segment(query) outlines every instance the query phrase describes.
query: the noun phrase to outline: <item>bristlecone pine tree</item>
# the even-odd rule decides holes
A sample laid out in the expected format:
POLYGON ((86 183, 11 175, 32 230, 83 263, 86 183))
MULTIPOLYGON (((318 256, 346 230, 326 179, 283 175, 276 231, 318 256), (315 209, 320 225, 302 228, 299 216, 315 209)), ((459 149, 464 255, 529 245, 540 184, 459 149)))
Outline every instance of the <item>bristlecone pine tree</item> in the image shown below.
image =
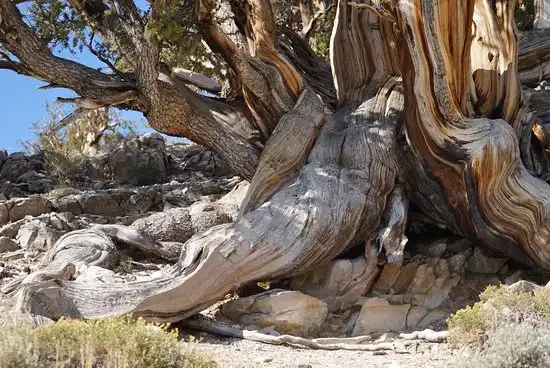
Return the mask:
POLYGON ((322 266, 352 247, 364 246, 369 264, 375 264, 381 251, 391 263, 401 261, 406 240, 404 231, 409 201, 440 225, 534 268, 550 271, 550 187, 545 180, 550 174, 550 134, 545 122, 550 92, 533 88, 550 74, 550 32, 538 31, 519 36, 515 18, 516 0, 364 0, 314 3, 259 0, 230 0, 218 3, 211 0, 151 0, 147 11, 126 0, 34 1, 0 0, 1 67, 45 81, 48 88, 64 87, 73 90, 79 97, 71 101, 86 109, 113 106, 142 112, 152 128, 169 135, 185 137, 214 151, 251 184, 236 222, 215 227, 190 239, 178 263, 157 279, 104 288, 77 282, 50 283, 42 295, 63 294, 63 314, 92 318, 132 313, 155 320, 176 321, 188 317, 248 282, 286 278, 322 266), (51 50, 60 47, 88 47, 111 68, 106 73, 57 56, 51 50), (328 63, 313 50, 327 37, 315 34, 315 22, 333 22, 328 63), (217 77, 222 85, 204 74, 217 77))

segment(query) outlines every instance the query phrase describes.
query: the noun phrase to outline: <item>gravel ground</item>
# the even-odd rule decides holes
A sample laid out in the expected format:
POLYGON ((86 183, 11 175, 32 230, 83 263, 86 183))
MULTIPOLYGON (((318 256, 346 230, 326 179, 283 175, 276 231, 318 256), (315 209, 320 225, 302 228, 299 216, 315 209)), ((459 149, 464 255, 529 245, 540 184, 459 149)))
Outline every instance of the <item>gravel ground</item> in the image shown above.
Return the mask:
POLYGON ((207 353, 217 361, 220 368, 248 368, 252 367, 265 368, 356 368, 379 367, 452 367, 460 358, 459 354, 450 350, 446 344, 438 344, 422 343, 409 348, 410 352, 405 354, 392 352, 385 352, 385 354, 357 351, 329 351, 295 348, 287 346, 277 346, 230 338, 221 338, 210 335, 202 335, 202 341, 198 344, 183 343, 187 346, 191 346, 195 349, 207 353))

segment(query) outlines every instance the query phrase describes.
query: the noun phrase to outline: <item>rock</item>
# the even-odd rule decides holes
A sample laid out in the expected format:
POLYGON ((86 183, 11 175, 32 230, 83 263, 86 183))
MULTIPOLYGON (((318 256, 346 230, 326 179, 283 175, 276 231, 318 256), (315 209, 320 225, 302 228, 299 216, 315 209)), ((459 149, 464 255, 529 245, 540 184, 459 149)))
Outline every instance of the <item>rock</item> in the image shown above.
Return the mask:
POLYGON ((226 204, 240 206, 245 197, 250 185, 248 181, 243 180, 236 184, 231 191, 218 200, 218 203, 222 204, 226 204))
POLYGON ((198 233, 206 230, 216 225, 232 222, 232 216, 225 213, 225 209, 222 205, 214 203, 197 202, 189 207, 189 214, 191 217, 192 228, 194 233, 198 233))
POLYGON ((64 232, 56 230, 51 227, 47 223, 37 219, 32 219, 32 220, 25 222, 20 228, 16 237, 17 240, 23 249, 34 253, 39 252, 43 252, 51 248, 55 242, 56 242, 64 232))
POLYGON ((523 279, 525 272, 521 271, 523 270, 518 270, 513 273, 505 278, 504 283, 506 285, 511 285, 523 279))
POLYGON ((149 238, 160 241, 185 243, 194 234, 191 217, 188 210, 183 208, 174 208, 160 213, 156 213, 146 217, 136 220, 131 226, 149 238))
POLYGON ((9 238, 11 239, 15 238, 21 226, 25 223, 25 222, 24 218, 15 222, 12 222, 5 225, 0 229, 0 236, 4 236, 9 238))
POLYGON ((525 280, 521 280, 507 287, 510 291, 511 291, 519 293, 533 293, 542 287, 534 283, 525 280))
POLYGON ((492 258, 485 256, 480 248, 476 247, 474 250, 473 255, 467 260, 466 265, 466 271, 477 273, 488 274, 496 274, 499 270, 506 262, 506 258, 492 258))
POLYGON ((1 237, 0 238, 0 253, 3 253, 15 251, 19 249, 20 248, 18 244, 13 240, 7 237, 3 236, 1 237))
POLYGON ((447 239, 442 239, 426 245, 421 245, 417 246, 417 250, 419 253, 429 257, 436 258, 440 258, 445 252, 447 248, 447 239))
POLYGON ((436 279, 432 286, 426 295, 423 304, 424 306, 430 309, 434 309, 439 307, 448 297, 451 290, 459 284, 460 278, 459 276, 452 277, 447 273, 436 279))
POLYGON ((408 289, 408 294, 426 294, 433 284, 436 278, 433 267, 426 264, 423 264, 418 267, 415 275, 408 289))
POLYGON ((383 268, 381 273, 374 285, 372 292, 375 295, 388 294, 393 285, 397 279, 400 273, 402 266, 402 262, 398 263, 386 263, 383 268))
POLYGON ((371 298, 365 302, 362 307, 353 331, 351 336, 357 336, 366 335, 377 332, 401 331, 406 328, 407 315, 410 308, 410 304, 398 305, 390 305, 388 301, 380 298, 371 298))
POLYGON ((2 201, 1 203, 0 201, 0 226, 9 222, 9 213, 6 201, 2 201))
POLYGON ((440 277, 448 272, 449 272, 449 264, 447 260, 443 259, 439 259, 439 261, 435 264, 434 268, 434 272, 436 277, 440 277))
POLYGON ((107 181, 118 184, 149 185, 156 183, 162 183, 167 180, 168 166, 168 159, 164 140, 161 135, 157 133, 143 135, 134 139, 123 141, 117 148, 105 155, 91 158, 85 169, 84 175, 96 181, 107 181))
POLYGON ((366 275, 367 264, 364 257, 359 257, 355 259, 344 259, 336 260, 326 266, 317 269, 305 275, 294 277, 291 281, 291 288, 316 297, 327 303, 330 313, 339 310, 344 310, 355 303, 359 298, 371 289, 379 273, 379 267, 370 275, 366 275))
POLYGON ((19 198, 10 200, 6 202, 9 212, 9 217, 12 222, 22 219, 26 216, 38 216, 42 214, 50 212, 52 210, 52 206, 51 202, 43 197, 38 195, 36 195, 26 198, 19 198))
POLYGON ((461 238, 447 245, 447 251, 451 253, 461 253, 473 247, 472 243, 467 239, 465 238, 461 238))
POLYGON ((454 273, 461 273, 464 269, 464 265, 467 259, 467 258, 464 254, 460 253, 456 254, 449 258, 447 260, 449 266, 449 270, 454 273))
POLYGON ((112 196, 104 193, 99 193, 95 194, 87 194, 83 195, 79 198, 79 202, 82 208, 84 213, 94 215, 107 216, 111 217, 122 216, 123 213, 118 203, 114 200, 112 196))
POLYGON ((43 193, 53 188, 55 182, 52 177, 43 173, 39 173, 33 170, 25 173, 18 177, 16 181, 19 187, 30 193, 43 193))
POLYGON ((178 170, 201 172, 202 173, 214 176, 222 176, 230 174, 232 172, 223 161, 218 158, 211 152, 196 144, 174 144, 167 148, 170 153, 171 168, 178 170))
POLYGON ((428 309, 422 306, 412 306, 407 316, 407 328, 412 328, 416 326, 429 312, 428 309))
POLYGON ((420 263, 417 259, 403 266, 399 275, 393 286, 394 294, 402 294, 406 292, 410 285, 417 271, 418 267, 420 263))
POLYGON ((424 317, 422 319, 417 325, 417 327, 421 328, 425 328, 429 327, 432 323, 440 321, 446 317, 448 315, 444 312, 436 309, 431 311, 424 317))
POLYGON ((69 212, 75 215, 79 215, 84 213, 84 211, 80 203, 79 204, 78 196, 68 196, 52 200, 52 203, 55 209, 60 212, 69 212))
POLYGON ((327 304, 316 298, 297 291, 287 291, 279 289, 275 289, 254 296, 232 300, 222 306, 222 313, 229 318, 243 325, 253 324, 260 327, 264 327, 273 326, 277 331, 292 334, 305 335, 321 327, 327 318, 328 312, 327 304))
POLYGON ((43 159, 38 156, 26 156, 24 153, 18 152, 9 155, 4 162, 0 171, 0 178, 12 182, 17 182, 17 179, 26 173, 32 171, 43 171, 43 159))

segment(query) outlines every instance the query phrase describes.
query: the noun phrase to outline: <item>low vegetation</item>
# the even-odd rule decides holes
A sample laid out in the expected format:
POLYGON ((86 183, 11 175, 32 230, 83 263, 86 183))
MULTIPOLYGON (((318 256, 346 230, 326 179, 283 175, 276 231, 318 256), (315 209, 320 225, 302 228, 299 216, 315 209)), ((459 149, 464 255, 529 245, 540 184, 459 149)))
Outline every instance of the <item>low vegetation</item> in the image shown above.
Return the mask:
POLYGON ((207 356, 194 351, 184 350, 179 341, 177 331, 170 331, 166 325, 149 324, 143 321, 126 317, 120 318, 84 322, 79 320, 61 320, 53 324, 32 328, 22 321, 7 323, 0 335, 0 368, 33 368, 37 367, 76 368, 168 368, 172 367, 201 368, 214 368, 217 364, 207 356))
POLYGON ((49 173, 60 180, 60 182, 69 183, 74 179, 75 175, 81 171, 87 161, 88 157, 112 150, 124 140, 136 136, 137 122, 121 119, 119 112, 103 109, 90 110, 89 112, 65 109, 55 105, 47 105, 48 118, 43 121, 35 122, 32 128, 35 138, 22 143, 28 154, 43 154, 46 167, 49 173))
POLYGON ((474 348, 476 352, 472 358, 461 363, 460 367, 496 367, 513 368, 520 367, 550 367, 550 289, 539 287, 532 291, 528 291, 502 286, 490 286, 480 296, 480 302, 457 312, 449 318, 450 343, 457 347, 465 345, 474 348))

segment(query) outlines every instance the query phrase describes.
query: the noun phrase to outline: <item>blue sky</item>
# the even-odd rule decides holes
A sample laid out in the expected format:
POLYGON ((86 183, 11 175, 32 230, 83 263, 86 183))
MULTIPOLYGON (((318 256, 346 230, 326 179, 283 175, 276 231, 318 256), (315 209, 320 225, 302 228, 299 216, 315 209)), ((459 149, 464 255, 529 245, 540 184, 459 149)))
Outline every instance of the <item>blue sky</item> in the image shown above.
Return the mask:
MULTIPOLYGON (((75 95, 71 90, 59 89, 37 90, 47 83, 6 70, 0 70, 0 125, 2 129, 0 135, 0 149, 14 152, 22 150, 21 141, 32 139, 34 135, 31 129, 33 122, 44 120, 48 115, 45 108, 46 102, 54 102, 57 97, 70 97, 75 95)), ((74 57, 70 54, 70 58, 92 67, 104 67, 91 53, 83 53, 74 57)), ((141 121, 140 126, 140 131, 153 131, 146 127, 146 123, 141 113, 123 111, 121 115, 126 119, 141 121)))
MULTIPOLYGON (((10 152, 22 151, 21 141, 32 139, 34 135, 31 129, 33 122, 44 120, 48 115, 45 108, 46 102, 54 102, 57 97, 74 97, 74 92, 64 89, 37 90, 47 83, 6 70, 0 70, 0 124, 2 128, 0 132, 0 149, 10 152)), ((105 67, 102 63, 89 52, 83 52, 75 57, 67 52, 61 52, 60 56, 74 60, 94 68, 105 67)), ((123 111, 121 115, 123 119, 142 120, 140 131, 152 131, 147 125, 141 113, 123 111)), ((135 2, 141 9, 146 6, 144 1, 140 0, 135 2)))

